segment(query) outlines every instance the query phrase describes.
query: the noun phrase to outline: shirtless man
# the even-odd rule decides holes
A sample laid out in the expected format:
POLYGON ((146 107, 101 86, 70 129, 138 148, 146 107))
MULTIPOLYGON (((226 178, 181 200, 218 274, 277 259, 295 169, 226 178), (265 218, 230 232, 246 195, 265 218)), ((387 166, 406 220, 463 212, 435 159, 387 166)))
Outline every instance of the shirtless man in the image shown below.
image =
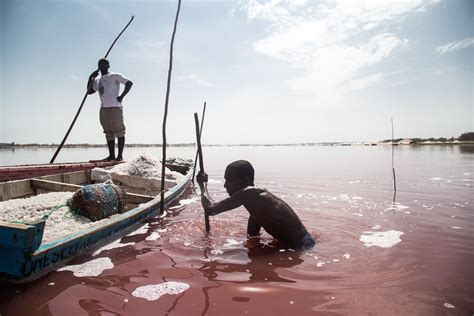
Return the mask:
POLYGON ((261 228, 265 230, 283 245, 295 249, 306 249, 311 248, 315 245, 315 241, 308 232, 298 216, 288 204, 265 189, 258 188, 254 186, 254 170, 252 166, 248 161, 242 160, 238 160, 228 165, 225 171, 225 182, 224 186, 230 197, 218 202, 213 201, 209 194, 207 187, 208 174, 198 173, 197 180, 201 190, 201 199, 203 207, 207 215, 213 216, 223 212, 231 210, 243 205, 250 214, 247 227, 247 233, 249 237, 258 236, 261 228))

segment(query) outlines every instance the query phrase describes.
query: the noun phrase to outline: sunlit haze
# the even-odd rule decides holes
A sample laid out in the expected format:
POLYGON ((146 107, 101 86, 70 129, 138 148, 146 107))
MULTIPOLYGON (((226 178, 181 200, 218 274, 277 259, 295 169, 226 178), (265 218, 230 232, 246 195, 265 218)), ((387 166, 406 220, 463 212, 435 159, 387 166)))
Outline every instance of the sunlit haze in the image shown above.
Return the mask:
MULTIPOLYGON (((394 119, 396 137, 456 137, 473 129, 474 2, 467 0, 406 0, 252 1, 189 1, 183 0, 175 42, 167 131, 168 143, 190 143, 195 141, 194 112, 201 113, 204 100, 207 106, 203 135, 203 144, 288 143, 336 141, 377 141, 391 137, 390 117, 394 119)), ((119 40, 109 56, 111 71, 121 73, 135 84, 123 101, 127 143, 160 143, 169 56, 169 48, 177 1, 16 1, 4 0, 0 2, 1 28, 1 71, 0 142, 31 143, 60 143, 69 126, 85 93, 87 79, 116 36, 134 14, 135 20, 119 40)), ((105 143, 99 122, 99 97, 90 95, 66 143, 105 143)))

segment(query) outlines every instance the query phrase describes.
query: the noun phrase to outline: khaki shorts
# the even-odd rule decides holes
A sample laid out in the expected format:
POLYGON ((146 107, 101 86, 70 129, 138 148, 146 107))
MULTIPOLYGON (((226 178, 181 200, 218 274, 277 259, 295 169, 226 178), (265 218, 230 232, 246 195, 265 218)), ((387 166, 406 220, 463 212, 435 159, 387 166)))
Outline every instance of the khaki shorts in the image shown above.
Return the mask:
POLYGON ((100 122, 106 137, 106 140, 109 141, 115 140, 116 137, 124 137, 126 129, 124 124, 123 117, 123 109, 120 107, 101 107, 100 112, 100 122))

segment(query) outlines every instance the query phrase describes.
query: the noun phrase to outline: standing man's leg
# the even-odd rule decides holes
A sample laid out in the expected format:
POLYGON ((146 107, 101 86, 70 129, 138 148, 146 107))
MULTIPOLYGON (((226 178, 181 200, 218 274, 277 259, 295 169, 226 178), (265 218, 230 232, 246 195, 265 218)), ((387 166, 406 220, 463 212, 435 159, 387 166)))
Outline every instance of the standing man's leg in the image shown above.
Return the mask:
POLYGON ((123 108, 115 108, 114 111, 115 112, 114 117, 114 127, 115 135, 117 136, 118 140, 118 150, 117 161, 123 161, 123 153, 125 142, 125 133, 126 129, 124 124, 123 113, 123 108))
POLYGON ((123 161, 123 152, 125 141, 125 136, 121 136, 123 137, 118 137, 118 155, 116 160, 119 161, 123 161))
POLYGON ((109 151, 109 156, 106 158, 102 160, 107 161, 115 160, 115 134, 113 131, 113 127, 111 124, 113 118, 111 116, 112 113, 111 108, 107 108, 101 107, 100 112, 100 122, 106 137, 108 149, 109 151))

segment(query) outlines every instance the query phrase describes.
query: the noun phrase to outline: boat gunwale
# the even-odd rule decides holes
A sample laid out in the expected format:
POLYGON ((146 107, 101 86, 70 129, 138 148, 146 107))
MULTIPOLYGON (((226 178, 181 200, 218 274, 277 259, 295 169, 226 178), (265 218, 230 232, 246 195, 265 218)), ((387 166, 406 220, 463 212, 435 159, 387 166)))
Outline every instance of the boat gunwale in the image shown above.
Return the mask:
MULTIPOLYGON (((41 245, 32 255, 39 255, 55 247, 63 245, 72 240, 80 238, 84 238, 88 235, 94 234, 118 224, 141 214, 149 210, 155 206, 158 206, 161 201, 160 195, 156 195, 155 198, 136 207, 128 211, 118 214, 111 215, 115 218, 108 218, 108 220, 98 224, 97 226, 92 226, 83 231, 71 234, 59 239, 41 245)), ((170 200, 173 195, 189 182, 192 170, 191 166, 186 176, 177 184, 166 191, 165 194, 164 201, 165 205, 171 202, 170 200)), ((137 225, 130 225, 127 229, 137 225)))

